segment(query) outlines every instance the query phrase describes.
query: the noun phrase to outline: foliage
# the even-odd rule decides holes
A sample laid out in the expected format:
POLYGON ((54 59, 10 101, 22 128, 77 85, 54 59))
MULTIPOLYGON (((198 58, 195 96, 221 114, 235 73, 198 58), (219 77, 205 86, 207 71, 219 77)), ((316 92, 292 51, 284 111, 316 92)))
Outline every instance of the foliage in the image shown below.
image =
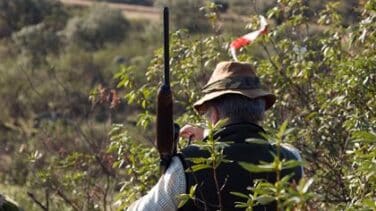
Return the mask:
MULTIPOLYGON (((273 88, 283 99, 276 104, 274 112, 269 115, 275 120, 270 124, 275 125, 277 120, 291 119, 293 127, 300 128, 295 132, 296 137, 300 137, 294 144, 299 147, 309 164, 307 168, 308 175, 313 175, 317 176, 316 189, 326 189, 323 202, 327 206, 332 206, 332 203, 341 203, 345 204, 350 202, 348 184, 344 178, 353 171, 344 166, 351 166, 352 159, 346 155, 346 150, 353 147, 351 136, 355 131, 374 131, 375 119, 371 117, 375 107, 372 99, 373 87, 366 78, 375 78, 371 70, 375 57, 375 52, 369 51, 372 47, 374 38, 374 26, 369 26, 369 39, 363 42, 359 39, 362 31, 361 25, 355 26, 351 35, 345 30, 345 26, 341 24, 341 17, 333 3, 328 3, 320 14, 325 14, 318 19, 318 24, 322 24, 322 29, 314 34, 309 24, 309 19, 305 17, 305 13, 300 2, 296 0, 295 4, 291 2, 284 8, 286 12, 295 11, 294 15, 273 30, 268 40, 272 43, 270 48, 263 46, 269 58, 259 63, 258 71, 266 75, 274 75, 274 77, 265 77, 273 88), (287 30, 293 32, 293 37, 282 36, 287 30), (357 46, 351 45, 351 40, 356 41, 357 46)), ((369 11, 366 6, 361 19, 374 18, 374 11, 369 11)), ((269 13, 270 17, 286 17, 288 14, 273 13, 280 10, 276 7, 269 13)))
MULTIPOLYGON (((275 185, 259 181, 253 189, 258 196, 265 194, 280 194, 283 199, 282 205, 289 209, 296 208, 329 209, 337 207, 352 210, 359 208, 371 209, 374 205, 367 196, 374 196, 373 190, 372 173, 368 172, 374 165, 364 163, 367 168, 359 168, 359 158, 365 156, 363 162, 368 159, 374 160, 374 155, 354 142, 357 133, 373 134, 375 129, 375 107, 374 94, 375 74, 373 70, 376 55, 374 50, 375 28, 374 22, 375 12, 373 1, 368 1, 361 5, 362 11, 358 11, 360 23, 349 26, 343 23, 339 10, 338 3, 329 2, 319 11, 312 11, 304 1, 281 1, 267 12, 270 22, 275 21, 278 25, 271 24, 269 36, 253 44, 252 50, 246 49, 240 58, 255 65, 265 85, 271 87, 279 99, 266 118, 265 127, 272 131, 287 119, 295 130, 283 140, 298 147, 307 161, 306 168, 307 179, 302 180, 295 188, 288 185, 287 178, 281 178, 275 185), (273 192, 264 192, 270 185, 279 187, 273 192), (317 20, 311 17, 312 12, 317 12, 321 15, 317 20), (361 193, 364 198, 356 199, 354 192, 361 193), (349 156, 349 152, 363 154, 359 156, 349 156), (362 172, 357 176, 353 175, 354 169, 362 172), (363 181, 367 188, 359 185, 363 181), (314 175, 315 183, 311 182, 314 175), (309 192, 307 186, 311 187, 309 192)), ((226 35, 211 36, 196 40, 191 40, 184 36, 184 31, 178 31, 172 35, 172 53, 171 66, 176 109, 177 122, 198 122, 199 119, 190 107, 198 97, 198 87, 201 87, 216 62, 228 58, 227 46, 223 45, 226 35), (200 54, 200 47, 205 53, 200 54)), ((154 117, 154 106, 153 102, 160 77, 162 68, 161 51, 157 51, 146 74, 146 83, 139 85, 133 81, 131 71, 122 71, 116 76, 121 79, 119 84, 128 90, 126 97, 129 103, 136 103, 145 111, 139 119, 146 128, 154 117)), ((373 149, 372 142, 363 143, 364 147, 373 149)), ((374 136, 366 135, 361 139, 374 136)), ((249 26, 257 25, 254 21, 249 26)))
MULTIPOLYGON (((224 149, 231 143, 220 142, 214 138, 214 133, 224 126, 227 120, 226 119, 218 121, 215 125, 209 122, 207 123, 208 127, 208 134, 207 141, 200 141, 193 144, 197 146, 201 149, 208 152, 211 155, 207 158, 198 157, 196 158, 192 158, 188 159, 194 164, 188 168, 190 169, 185 170, 191 172, 196 172, 205 169, 210 169, 213 173, 213 180, 215 181, 215 185, 218 201, 221 203, 222 199, 221 189, 222 185, 218 183, 217 168, 223 163, 229 163, 233 161, 227 159, 223 153, 224 149)), ((181 194, 178 196, 180 201, 179 203, 179 207, 183 207, 185 203, 187 203, 189 199, 196 200, 201 200, 195 197, 196 193, 196 189, 198 184, 196 184, 191 187, 189 193, 185 194, 181 194)), ((218 204, 221 209, 223 204, 218 204)))
POLYGON ((264 1, 258 1, 252 0, 254 1, 242 0, 231 0, 233 1, 228 1, 230 10, 232 12, 239 15, 248 15, 256 11, 264 13, 266 11, 274 4, 275 4, 275 1, 266 0, 264 1))
MULTIPOLYGON (((160 43, 160 27, 144 22, 128 22, 117 12, 97 6, 88 10, 79 10, 69 13, 60 4, 42 0, 0 1, 0 98, 0 144, 0 189, 30 210, 40 209, 37 201, 53 210, 109 210, 114 207, 123 208, 148 191, 158 178, 158 156, 152 145, 156 90, 162 78, 162 49, 154 50, 160 43), (114 94, 120 92, 125 96, 116 108, 110 108, 114 94), (122 123, 114 125, 109 135, 112 122, 122 123), (87 99, 90 92, 92 99, 93 104, 87 99), (44 62, 34 62, 33 57, 39 59, 44 62), (134 188, 140 191, 135 194, 134 188)), ((283 178, 273 185, 260 181, 246 193, 237 193, 245 199, 241 205, 250 208, 252 204, 267 202, 271 197, 280 199, 281 206, 322 210, 375 210, 375 109, 376 21, 375 1, 322 1, 317 2, 300 0, 288 1, 282 0, 275 4, 256 0, 257 8, 251 5, 241 6, 245 15, 252 14, 243 32, 253 30, 257 25, 257 14, 267 14, 269 24, 269 34, 241 51, 239 59, 254 64, 264 85, 270 88, 279 98, 266 117, 264 126, 274 138, 278 128, 286 119, 295 130, 278 139, 298 147, 304 157, 306 178, 293 187, 283 178), (350 9, 351 15, 344 16, 350 9)), ((201 120, 190 105, 200 97, 200 91, 217 62, 229 59, 228 42, 242 32, 237 31, 227 34, 217 28, 222 25, 242 25, 225 22, 218 15, 216 6, 207 1, 200 3, 193 1, 173 1, 172 22, 180 29, 171 34, 171 75, 174 94, 175 118, 179 124, 201 124, 201 120)), ((236 11, 235 2, 231 1, 229 11, 236 11)), ((192 186, 188 197, 194 197, 195 190, 192 186)), ((253 171, 261 166, 248 166, 253 171)), ((187 143, 180 140, 180 149, 187 143)), ((272 169, 278 165, 265 167, 272 169)))
POLYGON ((72 210, 104 210, 108 209, 108 198, 114 189, 115 181, 112 165, 113 161, 113 156, 104 150, 108 140, 105 133, 106 125, 98 126, 102 128, 102 133, 97 128, 85 127, 82 122, 79 127, 73 122, 65 121, 44 121, 40 127, 43 133, 39 133, 29 141, 30 145, 25 148, 24 154, 28 154, 29 169, 28 182, 28 195, 32 197, 34 201, 38 201, 47 207, 50 201, 52 205, 57 203, 64 204, 72 210), (65 143, 60 142, 65 139, 65 143))
POLYGON ((196 142, 195 145, 196 145, 201 149, 210 153, 210 157, 206 159, 200 158, 193 158, 191 159, 192 163, 194 163, 189 170, 190 171, 195 172, 200 170, 209 168, 213 170, 214 172, 218 168, 221 163, 232 162, 231 160, 227 160, 223 154, 223 150, 227 147, 229 143, 221 142, 217 141, 219 140, 214 139, 214 132, 218 130, 225 125, 226 120, 222 120, 213 125, 209 122, 208 123, 208 129, 209 131, 207 141, 203 142, 203 141, 196 142))
POLYGON ((114 167, 119 169, 120 174, 126 180, 121 184, 120 191, 122 193, 117 196, 118 199, 115 203, 119 205, 118 209, 123 209, 149 191, 149 187, 155 184, 158 178, 158 155, 154 147, 143 144, 138 139, 132 140, 126 129, 123 125, 114 125, 114 126, 111 132, 111 142, 107 150, 111 153, 115 154, 116 160, 113 165, 114 167))
POLYGON ((65 29, 64 33, 68 41, 68 43, 79 46, 85 49, 98 49, 103 48, 106 43, 115 43, 123 40, 126 34, 129 24, 127 20, 123 16, 120 10, 115 11, 107 7, 100 5, 94 5, 87 14, 81 17, 75 17, 69 20, 65 29))
POLYGON ((164 6, 169 6, 171 11, 171 18, 176 29, 180 29, 183 28, 188 30, 191 32, 206 32, 210 29, 210 25, 207 18, 205 18, 205 12, 201 11, 200 12, 200 8, 204 6, 206 1, 194 0, 179 0, 175 1, 161 0, 156 0, 154 4, 159 7, 164 6))
POLYGON ((59 38, 55 32, 50 29, 48 29, 44 23, 40 23, 40 24, 24 27, 19 31, 13 34, 12 37, 15 43, 15 45, 25 56, 28 55, 32 57, 32 58, 37 61, 31 62, 35 64, 39 60, 43 60, 48 53, 57 53, 60 47, 59 42, 60 42, 59 38))
POLYGON ((52 1, 44 0, 16 0, 12 1, 2 0, 0 2, 0 39, 6 37, 19 30, 25 26, 34 25, 42 22, 43 21, 49 22, 53 21, 58 20, 56 26, 61 26, 62 22, 64 25, 64 17, 66 17, 64 10, 60 7, 60 3, 52 1))
POLYGON ((375 209, 376 205, 374 200, 376 185, 374 181, 376 180, 376 175, 374 170, 376 167, 375 163, 376 153, 375 146, 376 148, 376 134, 367 132, 360 131, 353 134, 353 149, 349 150, 346 152, 348 155, 353 157, 351 169, 352 173, 348 175, 344 178, 349 185, 349 196, 352 200, 347 207, 350 210, 360 210, 375 209))
MULTIPOLYGON (((111 208, 113 201, 113 196, 120 182, 114 175, 115 171, 111 165, 113 155, 105 152, 109 140, 107 135, 111 121, 120 121, 125 122, 133 120, 124 120, 124 104, 109 109, 109 105, 98 103, 91 105, 88 99, 89 91, 100 83, 104 88, 112 87, 111 79, 119 64, 114 61, 117 57, 125 57, 124 63, 141 65, 136 69, 140 72, 147 62, 134 59, 134 55, 143 53, 144 58, 149 58, 151 53, 145 53, 137 47, 129 47, 132 43, 150 50, 156 45, 150 41, 155 40, 155 35, 150 33, 139 36, 144 30, 148 30, 144 23, 132 23, 132 39, 127 39, 115 46, 107 46, 96 51, 88 52, 80 48, 67 45, 60 45, 61 37, 59 31, 65 27, 65 22, 57 18, 48 16, 36 24, 22 26, 20 30, 13 33, 11 42, 6 38, 1 41, 0 88, 1 103, 0 124, 0 140, 1 144, 0 155, 0 183, 6 185, 0 190, 13 198, 29 210, 105 210, 111 208), (115 116, 114 109, 119 109, 115 116), (17 187, 14 194, 12 187, 17 187)), ((83 10, 73 16, 87 13, 83 10)), ((52 8, 43 13, 54 12, 52 8)), ((128 127, 135 127, 131 123, 128 127)))
MULTIPOLYGON (((269 163, 263 163, 258 165, 242 162, 238 164, 251 173, 266 172, 275 172, 277 181, 273 183, 263 180, 257 180, 252 187, 249 188, 251 193, 247 195, 243 193, 233 192, 233 194, 247 200, 244 202, 236 202, 235 207, 244 208, 247 210, 253 210, 253 207, 259 205, 265 205, 275 201, 277 205, 277 210, 310 210, 310 199, 314 198, 314 194, 308 190, 313 182, 312 178, 308 179, 304 178, 299 181, 299 184, 291 184, 290 180, 293 175, 287 175, 281 178, 281 173, 283 169, 293 168, 302 165, 301 161, 291 160, 280 160, 280 151, 283 146, 284 138, 292 131, 291 129, 287 130, 287 122, 285 121, 281 126, 278 132, 274 137, 265 134, 265 139, 269 141, 276 146, 276 153, 273 162, 269 163)), ((260 144, 264 144, 262 139, 260 144)))

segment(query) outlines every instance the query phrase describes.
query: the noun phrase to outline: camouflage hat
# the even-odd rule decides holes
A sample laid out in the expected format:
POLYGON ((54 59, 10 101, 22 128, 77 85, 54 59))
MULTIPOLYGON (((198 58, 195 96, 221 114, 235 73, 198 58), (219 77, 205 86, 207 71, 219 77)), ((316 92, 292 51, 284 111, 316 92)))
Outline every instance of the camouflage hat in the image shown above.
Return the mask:
POLYGON ((219 97, 226 94, 237 94, 242 95, 251 99, 260 98, 264 98, 266 103, 265 109, 269 109, 274 103, 276 99, 275 95, 269 92, 262 89, 259 78, 256 75, 255 70, 251 64, 245 63, 225 61, 219 63, 216 67, 209 80, 207 84, 203 87, 202 92, 204 95, 201 99, 194 103, 194 107, 199 113, 204 103, 219 97))

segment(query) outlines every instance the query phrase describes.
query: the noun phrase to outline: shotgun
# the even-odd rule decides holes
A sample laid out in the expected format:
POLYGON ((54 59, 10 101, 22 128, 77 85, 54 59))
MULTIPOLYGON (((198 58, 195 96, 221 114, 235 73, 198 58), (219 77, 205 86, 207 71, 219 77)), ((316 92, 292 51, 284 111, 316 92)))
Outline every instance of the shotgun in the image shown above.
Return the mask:
POLYGON ((164 79, 162 84, 158 91, 157 98, 157 104, 156 127, 156 144, 161 160, 160 164, 162 173, 164 173, 168 166, 170 162, 172 157, 176 152, 176 141, 178 137, 178 133, 179 129, 178 125, 173 123, 173 106, 172 93, 170 85, 169 68, 170 70, 169 63, 169 10, 166 6, 163 11, 163 17, 164 39, 164 79))

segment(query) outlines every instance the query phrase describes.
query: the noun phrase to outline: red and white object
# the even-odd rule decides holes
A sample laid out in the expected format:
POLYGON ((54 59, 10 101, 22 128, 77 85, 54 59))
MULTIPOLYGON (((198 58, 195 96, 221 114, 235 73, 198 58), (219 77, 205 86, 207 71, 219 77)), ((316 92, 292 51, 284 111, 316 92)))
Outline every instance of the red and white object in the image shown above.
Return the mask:
POLYGON ((233 57, 235 61, 238 61, 236 54, 236 51, 241 48, 250 44, 254 42, 260 35, 267 34, 267 28, 268 24, 265 18, 265 17, 260 15, 260 28, 256 31, 251 32, 238 38, 231 42, 230 46, 230 50, 233 57))

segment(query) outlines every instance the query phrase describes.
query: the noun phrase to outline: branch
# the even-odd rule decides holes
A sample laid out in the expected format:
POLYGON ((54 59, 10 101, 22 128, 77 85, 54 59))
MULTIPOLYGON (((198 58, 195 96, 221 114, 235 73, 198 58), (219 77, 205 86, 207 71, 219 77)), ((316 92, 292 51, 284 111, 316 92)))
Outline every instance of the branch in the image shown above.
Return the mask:
POLYGON ((40 93, 34 85, 29 75, 25 70, 24 67, 21 67, 20 69, 26 77, 27 80, 30 85, 31 89, 41 98, 43 98, 42 94, 40 93))
POLYGON ((220 188, 219 185, 218 178, 217 180, 216 168, 214 168, 215 162, 213 162, 213 174, 215 185, 216 186, 218 199, 220 211, 221 211, 225 210, 223 208, 222 200, 221 189, 222 189, 224 188, 220 188))
POLYGON ((46 207, 46 206, 41 203, 43 202, 41 202, 37 199, 36 199, 35 195, 31 192, 27 192, 27 194, 32 200, 34 202, 43 210, 46 211, 48 211, 48 207, 46 207))
POLYGON ((106 180, 106 185, 103 197, 103 210, 106 211, 107 211, 107 197, 109 192, 110 186, 110 177, 108 174, 106 178, 107 182, 106 180))
POLYGON ((68 198, 61 190, 57 190, 57 195, 61 197, 65 202, 66 203, 70 205, 75 211, 80 211, 81 209, 73 202, 69 199, 68 198))

